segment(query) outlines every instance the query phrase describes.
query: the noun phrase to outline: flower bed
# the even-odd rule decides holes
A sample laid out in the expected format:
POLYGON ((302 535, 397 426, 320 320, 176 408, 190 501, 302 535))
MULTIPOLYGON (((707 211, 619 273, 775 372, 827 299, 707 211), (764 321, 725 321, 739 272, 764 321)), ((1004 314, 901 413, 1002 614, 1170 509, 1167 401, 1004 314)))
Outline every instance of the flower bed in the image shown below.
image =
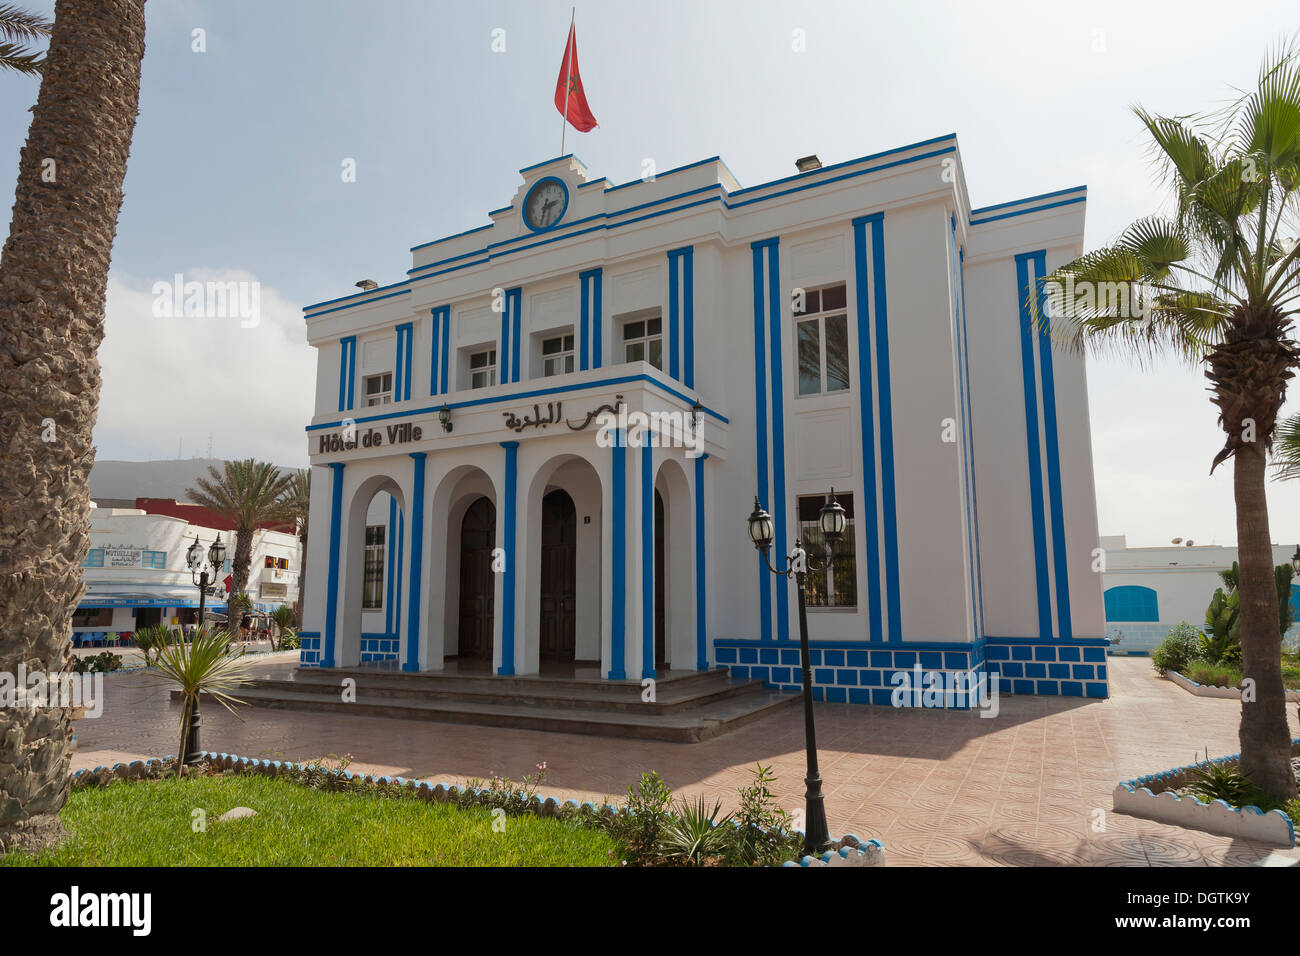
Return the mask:
MULTIPOLYGON (((1201 684, 1175 670, 1169 670, 1164 672, 1167 679, 1196 696, 1225 699, 1241 699, 1241 690, 1236 687, 1229 687, 1201 684)), ((1292 702, 1300 702, 1300 691, 1294 690, 1285 690, 1285 700, 1292 702)))
MULTIPOLYGON (((1240 755, 1234 754, 1139 777, 1119 784, 1113 792, 1113 809, 1117 812, 1170 824, 1287 847, 1295 847, 1295 823, 1284 811, 1276 809, 1265 812, 1254 806, 1234 807, 1221 799, 1205 802, 1190 794, 1181 795, 1174 791, 1192 781, 1193 771, 1213 765, 1236 766, 1240 755)), ((1300 737, 1292 741, 1292 754, 1300 753, 1300 737)))

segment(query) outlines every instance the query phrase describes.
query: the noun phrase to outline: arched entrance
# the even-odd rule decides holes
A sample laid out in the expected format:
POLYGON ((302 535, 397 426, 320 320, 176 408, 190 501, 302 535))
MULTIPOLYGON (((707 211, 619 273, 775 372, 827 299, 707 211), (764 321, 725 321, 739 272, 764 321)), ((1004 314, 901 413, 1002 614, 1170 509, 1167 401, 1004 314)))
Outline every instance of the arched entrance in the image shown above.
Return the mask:
POLYGON ((545 495, 542 502, 541 578, 540 587, 539 660, 545 663, 574 663, 576 648, 576 541, 577 531, 576 510, 573 500, 567 492, 557 489, 545 495))
POLYGON ((493 656, 494 603, 495 578, 492 567, 496 528, 496 508, 488 497, 479 497, 469 506, 461 522, 458 654, 460 660, 484 661, 490 664, 493 656))

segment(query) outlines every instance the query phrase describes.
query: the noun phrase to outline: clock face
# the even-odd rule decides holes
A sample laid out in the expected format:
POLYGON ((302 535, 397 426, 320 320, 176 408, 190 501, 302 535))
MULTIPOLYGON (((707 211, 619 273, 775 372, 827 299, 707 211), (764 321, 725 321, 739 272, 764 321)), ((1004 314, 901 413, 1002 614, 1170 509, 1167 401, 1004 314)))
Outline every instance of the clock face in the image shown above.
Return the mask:
POLYGON ((567 205, 567 195, 564 187, 560 181, 553 179, 547 179, 536 183, 526 198, 525 211, 526 222, 532 229, 545 229, 556 223, 564 212, 567 205))

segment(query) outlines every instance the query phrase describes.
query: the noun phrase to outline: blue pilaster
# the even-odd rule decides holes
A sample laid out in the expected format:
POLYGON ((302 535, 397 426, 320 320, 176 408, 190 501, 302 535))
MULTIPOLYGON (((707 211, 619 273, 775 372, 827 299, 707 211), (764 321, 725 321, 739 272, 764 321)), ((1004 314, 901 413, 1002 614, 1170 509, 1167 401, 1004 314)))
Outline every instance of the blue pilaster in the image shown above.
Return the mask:
POLYGON ((340 549, 344 463, 330 463, 332 477, 329 549, 324 645, 321 663, 321 667, 335 667, 335 646, 338 610, 338 596, 340 549))
POLYGON ((406 671, 418 671, 419 637, 421 600, 424 498, 426 479, 426 452, 409 453, 414 462, 414 468, 411 510, 412 515, 410 574, 406 658, 401 668, 406 671))
POLYGON ((516 518, 517 494, 517 462, 519 442, 509 441, 500 443, 506 452, 505 477, 503 492, 503 545, 505 552, 505 567, 502 584, 502 643, 501 664, 498 670, 498 675, 509 676, 514 674, 515 645, 515 605, 517 550, 516 518))

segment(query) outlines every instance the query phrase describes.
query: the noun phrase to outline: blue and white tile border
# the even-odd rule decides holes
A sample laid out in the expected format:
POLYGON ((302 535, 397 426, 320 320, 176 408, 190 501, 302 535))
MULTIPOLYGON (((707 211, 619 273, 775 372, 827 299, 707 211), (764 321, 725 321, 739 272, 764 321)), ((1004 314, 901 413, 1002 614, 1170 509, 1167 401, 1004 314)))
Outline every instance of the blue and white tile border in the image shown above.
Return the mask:
MULTIPOLYGON (((1121 783, 1113 790, 1113 808, 1115 812, 1183 827, 1289 847, 1295 847, 1294 822, 1281 810, 1262 811, 1257 807, 1234 808, 1221 799, 1206 804, 1193 796, 1181 796, 1171 791, 1187 782, 1191 770, 1212 764, 1235 765, 1241 757, 1239 753, 1140 777, 1121 783)), ((1292 754, 1300 753, 1300 737, 1292 740, 1292 754)))
MULTIPOLYGON (((1233 687, 1222 687, 1210 685, 1203 685, 1194 681, 1177 671, 1168 670, 1163 673, 1167 679, 1196 696, 1203 697, 1226 699, 1241 699, 1241 689, 1233 687)), ((1300 691, 1294 690, 1285 690, 1285 699, 1290 702, 1300 702, 1300 691)))
POLYGON ((829 850, 818 857, 808 855, 797 861, 786 861, 781 867, 849 867, 886 866, 884 846, 880 841, 875 839, 862 843, 854 834, 848 834, 844 839, 853 841, 854 845, 846 845, 837 850, 829 850))

